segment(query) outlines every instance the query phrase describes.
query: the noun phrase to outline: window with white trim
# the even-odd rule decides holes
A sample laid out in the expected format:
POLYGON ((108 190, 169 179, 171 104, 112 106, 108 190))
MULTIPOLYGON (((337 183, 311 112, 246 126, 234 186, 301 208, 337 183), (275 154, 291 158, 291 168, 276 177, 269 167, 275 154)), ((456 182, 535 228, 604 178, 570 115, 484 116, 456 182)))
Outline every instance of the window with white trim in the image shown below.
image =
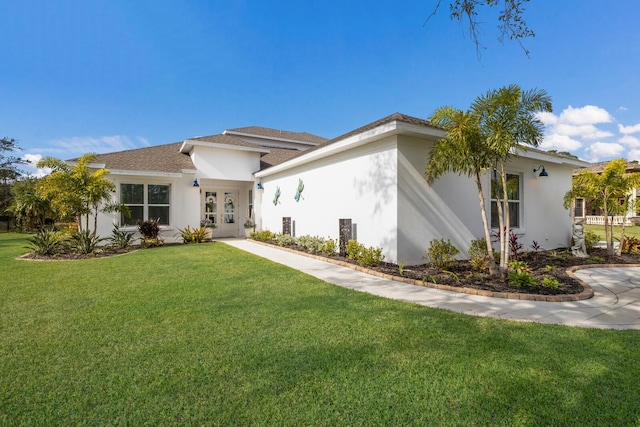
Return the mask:
POLYGON ((169 225, 170 216, 170 185, 166 184, 136 184, 122 183, 120 186, 120 201, 129 208, 131 214, 128 218, 121 214, 120 225, 136 225, 138 221, 142 221, 159 218, 159 225, 169 225))
POLYGON ((585 199, 583 198, 576 198, 574 202, 574 217, 577 218, 584 218, 585 214, 585 199))
MULTIPOLYGON (((519 228, 520 226, 521 197, 520 184, 520 176, 516 174, 507 174, 507 186, 508 208, 510 223, 510 228, 519 228)), ((491 188, 491 193, 492 197, 491 204, 491 228, 499 228, 498 210, 497 206, 496 198, 500 198, 502 201, 502 184, 496 171, 492 171, 491 188)))

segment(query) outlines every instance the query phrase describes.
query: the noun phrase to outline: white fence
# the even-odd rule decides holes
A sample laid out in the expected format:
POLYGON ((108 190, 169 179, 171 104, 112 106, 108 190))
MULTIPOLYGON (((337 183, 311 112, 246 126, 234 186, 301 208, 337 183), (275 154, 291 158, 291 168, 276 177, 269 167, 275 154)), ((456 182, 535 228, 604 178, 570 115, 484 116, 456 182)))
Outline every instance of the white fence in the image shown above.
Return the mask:
MULTIPOLYGON (((634 225, 629 218, 622 216, 611 216, 609 219, 610 223, 612 220, 614 226, 619 226, 623 225, 623 221, 625 226, 629 226, 634 225)), ((605 225, 605 216, 586 216, 586 224, 593 225, 605 225)))

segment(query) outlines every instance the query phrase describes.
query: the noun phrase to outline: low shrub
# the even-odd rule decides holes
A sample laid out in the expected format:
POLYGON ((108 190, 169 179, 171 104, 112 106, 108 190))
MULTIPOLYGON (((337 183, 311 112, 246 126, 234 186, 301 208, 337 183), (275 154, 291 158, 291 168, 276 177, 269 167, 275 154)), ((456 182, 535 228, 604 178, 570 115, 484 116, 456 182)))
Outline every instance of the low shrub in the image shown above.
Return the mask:
POLYGON ((72 251, 79 254, 87 255, 92 254, 96 252, 100 243, 103 241, 107 240, 107 238, 98 237, 95 232, 90 231, 85 229, 85 230, 78 232, 74 233, 69 240, 69 246, 72 251))
POLYGON ((472 240, 470 245, 469 252, 469 260, 470 264, 475 270, 480 271, 484 271, 488 270, 489 266, 489 260, 487 248, 486 243, 486 239, 482 238, 472 240))
POLYGON ((635 237, 625 237, 621 248, 621 252, 624 253, 636 254, 640 254, 640 239, 639 239, 635 237))
POLYGON ((584 233, 585 244, 585 248, 587 251, 591 251, 601 239, 601 236, 594 232, 590 230, 585 230, 584 233))
POLYGON ((48 228, 43 228, 32 237, 29 240, 30 245, 28 248, 38 255, 52 255, 59 251, 62 247, 63 241, 63 233, 58 231, 54 231, 48 228))
POLYGON ((519 242, 519 237, 520 237, 517 233, 511 232, 510 231, 509 238, 509 243, 510 255, 513 259, 517 260, 523 247, 522 243, 519 242))
POLYGON ((276 234, 268 230, 263 230, 261 231, 252 232, 250 236, 251 236, 252 239, 262 241, 274 241, 276 234))
POLYGON ((509 262, 509 271, 507 274, 507 282, 514 286, 520 287, 524 286, 529 287, 534 287, 538 286, 538 284, 534 277, 531 275, 531 271, 528 266, 526 262, 514 260, 509 262))
POLYGON ((459 253, 459 249, 454 246, 449 240, 445 241, 444 239, 435 239, 430 242, 430 248, 426 251, 425 256, 429 262, 437 268, 441 270, 445 269, 455 260, 455 256, 459 253))
POLYGON ((346 246, 347 257, 356 261, 358 264, 368 266, 375 266, 384 259, 384 255, 382 253, 382 248, 376 247, 367 247, 360 243, 354 240, 349 240, 346 246))
POLYGON ((192 230, 189 225, 183 229, 178 229, 178 233, 175 235, 180 235, 184 243, 188 244, 193 243, 198 244, 210 240, 209 233, 206 226, 201 226, 198 228, 194 227, 192 230))
POLYGON ((560 284, 558 280, 545 276, 542 281, 542 285, 545 287, 552 289, 558 289, 560 284))
POLYGON ((161 240, 158 238, 160 231, 159 218, 154 219, 150 219, 145 221, 137 221, 137 228, 145 241, 157 240, 155 241, 161 240))
POLYGON ((364 248, 364 245, 363 245, 355 240, 349 240, 345 248, 347 256, 347 258, 355 260, 357 259, 364 248))
POLYGON ((277 233, 273 239, 277 245, 283 247, 288 246, 292 246, 296 244, 297 244, 297 239, 289 234, 285 234, 277 233))
POLYGON ((337 253, 338 245, 336 240, 335 239, 327 238, 321 246, 320 249, 321 252, 328 256, 333 256, 337 253))
POLYGON ((297 240, 299 245, 305 249, 308 253, 315 254, 321 252, 321 248, 325 242, 324 238, 315 236, 306 235, 304 236, 300 236, 297 240))
POLYGON ((135 241, 134 237, 135 233, 129 231, 121 230, 116 223, 113 228, 111 237, 109 239, 111 242, 112 247, 119 249, 128 249, 132 246, 134 241, 135 241))
POLYGON ((380 262, 384 261, 384 256, 382 253, 382 248, 378 247, 365 247, 362 252, 360 258, 356 260, 359 264, 371 267, 376 266, 380 262))

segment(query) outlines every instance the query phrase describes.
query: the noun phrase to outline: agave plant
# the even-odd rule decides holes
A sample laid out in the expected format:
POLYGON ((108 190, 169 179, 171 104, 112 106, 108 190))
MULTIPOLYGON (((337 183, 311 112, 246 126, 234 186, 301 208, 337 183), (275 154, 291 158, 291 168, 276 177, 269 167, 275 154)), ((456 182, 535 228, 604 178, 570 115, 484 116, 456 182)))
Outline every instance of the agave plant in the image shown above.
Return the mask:
POLYGON ((134 232, 127 231, 125 230, 121 230, 119 226, 116 223, 113 228, 111 237, 109 239, 111 242, 113 247, 119 249, 129 249, 132 245, 135 240, 134 237, 134 232))
POLYGON ((97 237, 96 233, 85 229, 85 230, 72 234, 71 239, 70 237, 69 245, 72 251, 77 253, 86 255, 95 253, 98 248, 99 244, 107 239, 105 238, 97 237))
POLYGON ((38 255, 52 255, 58 252, 62 247, 64 234, 58 231, 54 231, 48 228, 43 228, 31 238, 29 239, 30 245, 28 248, 38 255))

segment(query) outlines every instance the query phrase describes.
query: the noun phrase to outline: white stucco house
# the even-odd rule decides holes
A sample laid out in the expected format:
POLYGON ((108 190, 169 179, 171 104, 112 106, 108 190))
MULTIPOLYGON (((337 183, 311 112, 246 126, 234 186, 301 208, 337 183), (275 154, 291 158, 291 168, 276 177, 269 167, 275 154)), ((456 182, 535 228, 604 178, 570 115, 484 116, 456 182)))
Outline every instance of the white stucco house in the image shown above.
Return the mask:
MULTIPOLYGON (((423 254, 432 239, 450 239, 465 255, 471 240, 483 236, 476 189, 471 179, 455 174, 445 175, 430 186, 424 181, 423 174, 431 147, 445 133, 425 120, 396 113, 330 140, 315 135, 256 127, 229 129, 218 135, 192 138, 176 143, 99 155, 93 167, 107 168, 117 188, 114 198, 128 205, 133 214, 129 220, 116 214, 100 214, 97 233, 108 237, 115 223, 135 230, 137 219, 160 218, 163 239, 176 242, 179 228, 198 226, 204 218, 216 223, 214 237, 244 237, 244 222, 251 217, 259 228, 278 232, 287 231, 297 236, 308 235, 338 238, 340 221, 349 228, 354 238, 366 245, 382 247, 386 261, 410 265, 423 262, 423 254)), ((517 182, 517 189, 511 196, 512 225, 526 248, 535 240, 545 248, 567 247, 571 232, 571 214, 563 208, 562 198, 570 187, 573 170, 589 163, 531 148, 509 162, 508 169, 511 178, 517 182), (540 166, 549 176, 540 177, 540 166)), ((486 210, 491 213, 490 177, 487 173, 484 184, 486 210)))

